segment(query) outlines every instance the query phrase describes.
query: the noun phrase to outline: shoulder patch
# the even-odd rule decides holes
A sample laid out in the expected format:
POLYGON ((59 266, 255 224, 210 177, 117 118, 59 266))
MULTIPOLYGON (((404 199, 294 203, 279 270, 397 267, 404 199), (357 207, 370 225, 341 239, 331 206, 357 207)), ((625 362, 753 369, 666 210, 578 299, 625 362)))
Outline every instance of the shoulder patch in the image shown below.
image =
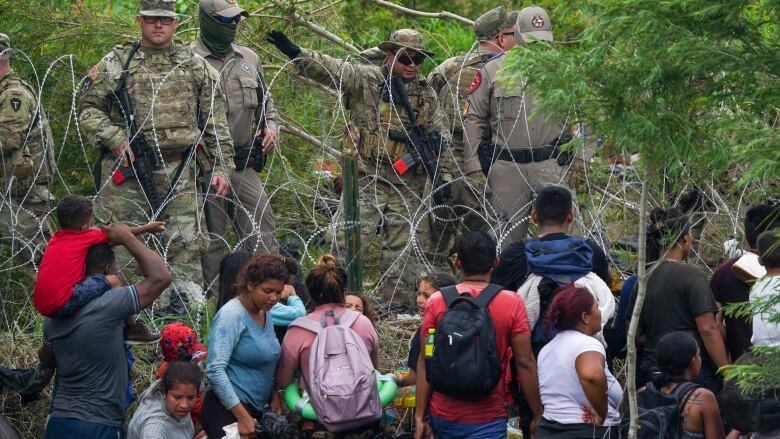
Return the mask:
POLYGON ((18 112, 20 110, 21 106, 21 100, 17 97, 15 97, 10 99, 10 103, 12 108, 15 112, 18 112))
POLYGON ((482 77, 481 72, 476 72, 476 73, 473 79, 468 92, 470 94, 477 90, 480 86, 482 82, 482 77))
POLYGON ((252 68, 252 66, 248 63, 244 62, 241 67, 243 71, 247 72, 251 72, 252 68))

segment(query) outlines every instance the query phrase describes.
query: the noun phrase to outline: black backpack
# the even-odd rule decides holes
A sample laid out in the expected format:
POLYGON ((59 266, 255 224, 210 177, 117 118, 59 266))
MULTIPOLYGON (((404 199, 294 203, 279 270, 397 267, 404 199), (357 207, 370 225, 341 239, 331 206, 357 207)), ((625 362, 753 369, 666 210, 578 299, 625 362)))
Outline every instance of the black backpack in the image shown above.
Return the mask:
POLYGON ((491 283, 474 299, 467 292, 459 296, 457 290, 454 286, 441 289, 447 308, 435 330, 432 358, 426 360, 426 378, 435 391, 454 397, 464 399, 486 396, 492 392, 502 377, 502 367, 497 350, 495 331, 487 306, 490 302, 504 287, 491 283))
MULTIPOLYGON (((656 388, 652 382, 647 383, 644 391, 637 394, 637 400, 639 415, 639 428, 636 439, 676 439, 681 437, 683 429, 683 419, 681 412, 696 389, 700 387, 697 383, 687 381, 677 385, 673 391, 667 395, 656 388)), ((622 437, 627 437, 630 425, 630 417, 626 414, 621 423, 622 437)))

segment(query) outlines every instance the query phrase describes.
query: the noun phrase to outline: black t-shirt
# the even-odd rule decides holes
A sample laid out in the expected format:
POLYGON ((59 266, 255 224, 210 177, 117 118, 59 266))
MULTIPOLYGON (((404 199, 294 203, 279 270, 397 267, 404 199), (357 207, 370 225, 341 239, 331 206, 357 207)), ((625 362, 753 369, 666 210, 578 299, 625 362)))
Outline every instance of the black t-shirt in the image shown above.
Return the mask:
MULTIPOLYGON (((708 357, 697 329, 695 317, 708 312, 717 312, 717 306, 705 274, 693 265, 680 262, 665 260, 649 275, 645 300, 640 317, 639 326, 646 338, 644 348, 654 352, 659 339, 670 332, 679 331, 688 332, 696 338, 703 357, 708 357)), ((630 320, 636 300, 638 284, 634 287, 625 317, 630 320)))
POLYGON ((420 331, 419 327, 415 332, 413 337, 411 341, 407 363, 407 367, 416 372, 417 363, 421 350, 420 331))
MULTIPOLYGON (((520 240, 512 243, 500 253, 499 264, 492 273, 491 278, 491 282, 500 285, 509 290, 516 291, 525 281, 528 275, 527 268, 527 261, 525 253, 525 244, 526 240, 520 240)), ((602 249, 594 240, 589 239, 585 242, 592 250, 593 254, 592 259, 592 272, 601 278, 607 285, 611 287, 612 283, 607 257, 602 249)), ((539 238, 542 241, 549 241, 566 239, 571 237, 564 233, 552 233, 539 238)))

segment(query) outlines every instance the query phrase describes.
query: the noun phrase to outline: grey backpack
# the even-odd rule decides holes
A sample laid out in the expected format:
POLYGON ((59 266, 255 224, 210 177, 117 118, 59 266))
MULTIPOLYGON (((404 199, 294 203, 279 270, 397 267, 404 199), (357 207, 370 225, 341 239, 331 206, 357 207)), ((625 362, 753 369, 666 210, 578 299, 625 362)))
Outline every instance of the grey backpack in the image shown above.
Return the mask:
POLYGON ((310 400, 320 422, 329 432, 337 433, 372 424, 380 419, 382 411, 374 368, 368 351, 364 342, 351 327, 361 314, 349 309, 339 316, 332 309, 323 315, 319 323, 304 316, 295 320, 291 325, 311 331, 317 335, 311 347, 309 358, 309 381, 306 385, 310 400), (335 325, 328 325, 328 319, 331 315, 334 319, 335 325))

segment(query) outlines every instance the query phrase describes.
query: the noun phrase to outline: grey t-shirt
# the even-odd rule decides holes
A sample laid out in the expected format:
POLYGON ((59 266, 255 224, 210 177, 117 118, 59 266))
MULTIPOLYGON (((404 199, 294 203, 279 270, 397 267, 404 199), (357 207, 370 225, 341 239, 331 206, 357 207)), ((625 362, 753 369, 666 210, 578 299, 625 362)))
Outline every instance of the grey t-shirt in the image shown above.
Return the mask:
POLYGON ((43 329, 44 339, 53 345, 57 363, 57 388, 52 402, 51 417, 70 418, 115 427, 122 427, 124 418, 123 402, 128 381, 128 369, 123 337, 124 319, 140 312, 140 303, 134 286, 113 289, 89 303, 70 318, 45 318, 43 329))

